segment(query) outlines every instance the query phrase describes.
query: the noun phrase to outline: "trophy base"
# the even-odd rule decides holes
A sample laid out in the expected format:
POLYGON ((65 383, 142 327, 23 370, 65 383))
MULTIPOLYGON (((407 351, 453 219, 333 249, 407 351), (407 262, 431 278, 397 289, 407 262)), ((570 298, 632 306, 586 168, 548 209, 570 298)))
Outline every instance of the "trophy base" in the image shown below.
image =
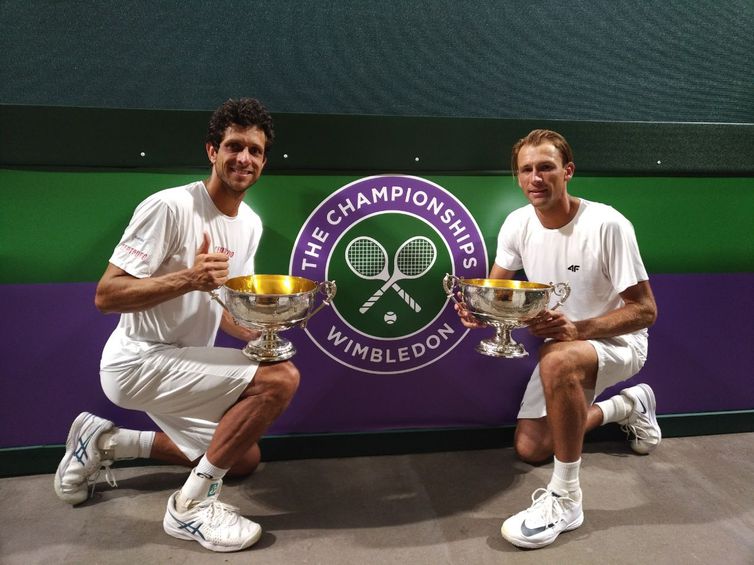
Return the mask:
POLYGON ((502 342, 492 338, 481 341, 475 348, 477 352, 493 357, 514 358, 521 358, 529 355, 523 345, 515 342, 502 342))
POLYGON ((265 362, 269 363, 283 361, 289 359, 295 355, 296 349, 290 341, 279 338, 273 341, 261 338, 250 342, 243 348, 242 353, 250 359, 259 362, 265 362))

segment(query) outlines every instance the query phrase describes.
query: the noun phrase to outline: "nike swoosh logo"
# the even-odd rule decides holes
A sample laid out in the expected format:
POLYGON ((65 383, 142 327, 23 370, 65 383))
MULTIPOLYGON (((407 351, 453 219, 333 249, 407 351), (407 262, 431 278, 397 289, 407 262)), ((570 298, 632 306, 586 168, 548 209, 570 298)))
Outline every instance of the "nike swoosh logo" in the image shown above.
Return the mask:
POLYGON ((525 521, 521 523, 521 531, 524 536, 529 537, 533 536, 544 531, 548 528, 554 527, 554 522, 547 525, 534 528, 527 527, 525 521))
POLYGON ((639 402, 642 408, 642 414, 646 414, 647 412, 646 406, 644 404, 641 400, 642 399, 638 399, 639 402))

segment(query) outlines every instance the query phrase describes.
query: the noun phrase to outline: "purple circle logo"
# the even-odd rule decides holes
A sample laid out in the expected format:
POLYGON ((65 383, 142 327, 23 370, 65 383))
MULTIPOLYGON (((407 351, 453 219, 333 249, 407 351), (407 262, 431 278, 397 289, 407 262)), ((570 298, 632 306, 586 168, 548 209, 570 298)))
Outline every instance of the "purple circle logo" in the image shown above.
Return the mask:
POLYGON ((290 266, 290 273, 317 281, 334 280, 338 287, 331 308, 325 308, 309 320, 305 332, 321 350, 340 363, 358 371, 380 374, 404 373, 429 365, 450 352, 467 335, 442 287, 442 279, 447 272, 466 278, 486 277, 488 272, 487 252, 479 227, 467 209, 454 195, 435 183, 419 177, 386 175, 362 178, 338 189, 317 206, 301 228, 295 243, 290 266))

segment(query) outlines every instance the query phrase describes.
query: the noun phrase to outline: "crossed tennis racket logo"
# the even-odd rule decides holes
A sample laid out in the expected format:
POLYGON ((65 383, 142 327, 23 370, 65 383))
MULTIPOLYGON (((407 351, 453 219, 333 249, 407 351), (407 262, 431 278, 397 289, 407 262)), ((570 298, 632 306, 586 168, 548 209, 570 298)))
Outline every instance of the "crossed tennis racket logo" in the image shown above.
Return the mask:
POLYGON ((395 253, 392 276, 389 271, 388 254, 382 244, 369 236, 361 236, 352 240, 347 246, 345 253, 347 264, 352 271, 361 278, 367 280, 380 280, 385 282, 359 309, 360 313, 365 314, 385 293, 391 287, 415 312, 419 312, 422 308, 411 296, 398 285, 398 281, 418 278, 426 274, 436 261, 437 251, 435 244, 429 238, 422 236, 414 236, 403 242, 395 253))

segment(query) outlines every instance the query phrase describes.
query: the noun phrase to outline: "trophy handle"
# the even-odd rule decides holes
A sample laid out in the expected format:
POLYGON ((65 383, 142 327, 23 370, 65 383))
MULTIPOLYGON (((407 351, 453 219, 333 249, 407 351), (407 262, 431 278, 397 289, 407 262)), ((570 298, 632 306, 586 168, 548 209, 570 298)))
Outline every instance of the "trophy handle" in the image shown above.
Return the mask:
POLYGON ((216 292, 215 290, 209 290, 208 292, 212 299, 219 303, 223 309, 224 309, 229 313, 230 313, 229 309, 223 301, 216 292))
POLYGON ((456 287, 460 281, 459 277, 446 273, 442 281, 443 287, 447 296, 451 299, 457 304, 461 304, 457 299, 454 292, 456 287))
POLYGON ((326 306, 329 306, 337 291, 337 287, 335 281, 324 281, 318 285, 318 291, 323 293, 325 297, 323 299, 322 303, 308 314, 300 324, 300 328, 305 328, 309 319, 326 306))
POLYGON ((236 324, 243 325, 238 323, 238 321, 235 316, 231 313, 229 309, 222 299, 219 296, 215 290, 209 290, 208 292, 212 300, 214 300, 221 305, 222 308, 229 314, 236 324))
POLYGON ((570 294, 571 290, 570 286, 568 282, 562 283, 549 283, 553 288, 553 293, 557 296, 561 297, 551 310, 555 310, 558 308, 566 301, 570 294))

